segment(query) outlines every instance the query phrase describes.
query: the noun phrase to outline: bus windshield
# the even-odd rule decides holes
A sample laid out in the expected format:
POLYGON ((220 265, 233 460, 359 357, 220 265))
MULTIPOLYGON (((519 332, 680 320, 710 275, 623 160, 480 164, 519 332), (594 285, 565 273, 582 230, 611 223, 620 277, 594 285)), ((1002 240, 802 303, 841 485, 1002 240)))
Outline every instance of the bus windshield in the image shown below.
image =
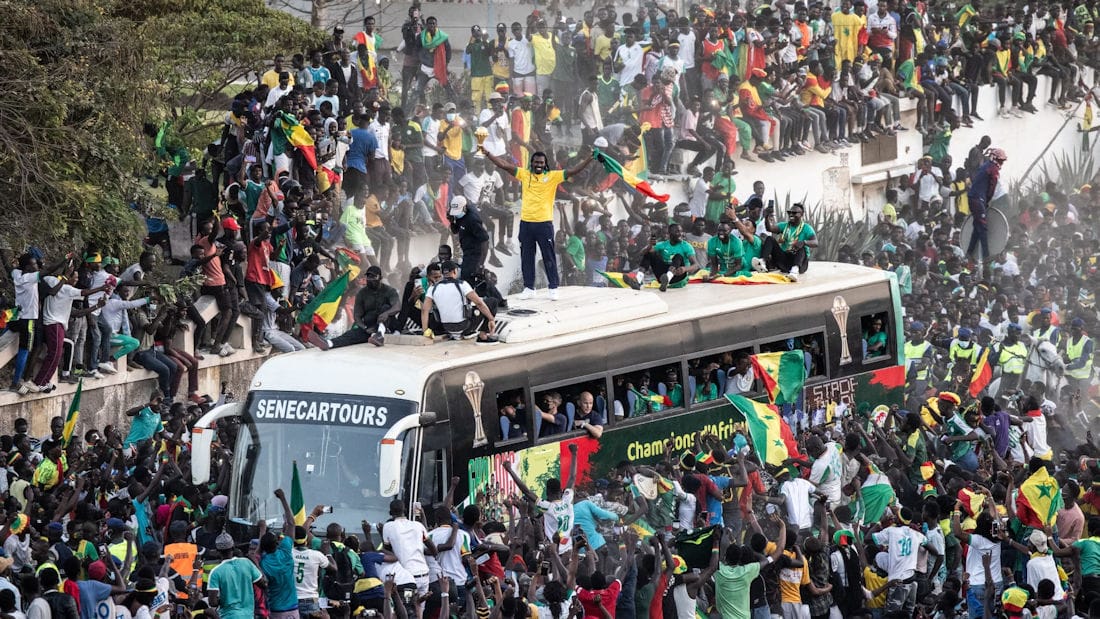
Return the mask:
POLYGON ((293 464, 297 464, 306 512, 319 504, 331 506, 333 514, 318 519, 320 526, 333 521, 352 526, 361 521, 379 522, 387 519, 390 497, 382 497, 379 490, 379 450, 384 435, 393 423, 416 408, 416 402, 386 398, 370 398, 308 393, 253 392, 249 395, 235 449, 233 470, 240 473, 233 479, 229 517, 252 524, 264 519, 270 523, 282 523, 284 512, 273 491, 281 487, 290 498, 293 464))

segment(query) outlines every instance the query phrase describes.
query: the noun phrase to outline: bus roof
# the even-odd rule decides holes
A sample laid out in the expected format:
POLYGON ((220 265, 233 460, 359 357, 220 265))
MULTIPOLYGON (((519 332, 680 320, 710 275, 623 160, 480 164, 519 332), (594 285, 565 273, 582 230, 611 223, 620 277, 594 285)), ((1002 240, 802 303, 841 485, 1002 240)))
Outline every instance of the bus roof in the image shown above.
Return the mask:
POLYGON ((432 345, 387 345, 380 348, 365 344, 324 351, 312 350, 276 356, 262 364, 249 389, 317 392, 395 397, 419 398, 424 383, 434 373, 460 366, 483 363, 616 335, 767 306, 792 299, 807 298, 887 281, 888 275, 884 271, 844 263, 814 262, 809 272, 796 283, 765 285, 693 285, 663 293, 657 291, 586 287, 561 287, 559 301, 551 302, 544 291, 534 300, 520 301, 517 296, 509 297, 509 311, 497 312, 503 342, 495 346, 476 345, 472 340, 457 342, 437 342, 432 345))

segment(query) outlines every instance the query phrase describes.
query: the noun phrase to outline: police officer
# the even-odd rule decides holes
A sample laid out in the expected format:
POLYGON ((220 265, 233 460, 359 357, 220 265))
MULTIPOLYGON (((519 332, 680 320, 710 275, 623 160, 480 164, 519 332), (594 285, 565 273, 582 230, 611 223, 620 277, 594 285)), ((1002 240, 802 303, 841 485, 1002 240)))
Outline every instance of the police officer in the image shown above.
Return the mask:
POLYGON ((1084 320, 1078 317, 1071 321, 1069 332, 1069 337, 1064 339, 1065 351, 1064 359, 1066 363, 1064 375, 1068 382, 1070 389, 1075 391, 1080 398, 1077 405, 1081 411, 1088 395, 1093 365, 1094 351, 1094 341, 1084 333, 1084 320))
POLYGON ((1010 323, 1007 327, 1005 338, 997 349, 990 356, 990 364, 1001 368, 1001 381, 998 396, 1011 392, 1017 388, 1026 365, 1028 354, 1028 348, 1020 339, 1022 328, 1019 323, 1010 323))
MULTIPOLYGON (((927 388, 933 360, 933 345, 925 339, 925 325, 917 320, 910 324, 910 335, 904 346, 907 382, 910 398, 915 398, 919 404, 927 388)), ((917 408, 917 405, 910 408, 917 408)))

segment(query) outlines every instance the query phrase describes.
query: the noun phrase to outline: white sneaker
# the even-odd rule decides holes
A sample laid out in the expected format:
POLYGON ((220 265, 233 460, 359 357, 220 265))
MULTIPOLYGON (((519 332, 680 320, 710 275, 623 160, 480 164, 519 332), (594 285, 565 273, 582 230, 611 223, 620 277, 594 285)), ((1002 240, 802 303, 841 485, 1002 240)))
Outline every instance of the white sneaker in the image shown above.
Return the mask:
POLYGON ((223 344, 218 352, 219 356, 226 357, 234 354, 236 351, 228 342, 223 344))
POLYGON ((752 267, 753 271, 763 273, 769 272, 768 271, 766 263, 762 258, 758 257, 754 257, 752 260, 752 267))
POLYGON ((21 382, 16 390, 19 395, 27 395, 31 393, 38 393, 39 391, 38 387, 30 381, 26 381, 21 382))
POLYGON ((108 374, 116 374, 117 370, 112 363, 108 361, 105 361, 98 364, 97 369, 108 374))
POLYGON ((535 290, 529 288, 525 288, 522 292, 519 297, 520 300, 529 300, 535 298, 535 290))
POLYGON ((555 287, 555 289, 549 289, 549 299, 552 301, 557 301, 559 298, 558 291, 555 287))
POLYGON ((103 377, 103 375, 96 368, 91 371, 86 373, 85 376, 94 379, 99 379, 103 377))
POLYGON ((796 266, 789 271, 788 276, 789 279, 796 282, 799 280, 800 272, 799 268, 796 266))

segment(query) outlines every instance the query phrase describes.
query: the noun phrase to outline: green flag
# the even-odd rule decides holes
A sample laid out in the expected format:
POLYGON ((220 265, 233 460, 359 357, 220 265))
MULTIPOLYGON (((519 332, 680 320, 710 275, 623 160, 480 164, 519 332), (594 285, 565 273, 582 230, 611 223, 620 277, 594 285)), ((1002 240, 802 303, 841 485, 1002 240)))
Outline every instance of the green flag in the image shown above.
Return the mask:
POLYGON ((306 517, 304 500, 301 485, 298 469, 296 460, 292 464, 292 476, 290 505, 295 524, 299 526, 304 525, 306 517))

